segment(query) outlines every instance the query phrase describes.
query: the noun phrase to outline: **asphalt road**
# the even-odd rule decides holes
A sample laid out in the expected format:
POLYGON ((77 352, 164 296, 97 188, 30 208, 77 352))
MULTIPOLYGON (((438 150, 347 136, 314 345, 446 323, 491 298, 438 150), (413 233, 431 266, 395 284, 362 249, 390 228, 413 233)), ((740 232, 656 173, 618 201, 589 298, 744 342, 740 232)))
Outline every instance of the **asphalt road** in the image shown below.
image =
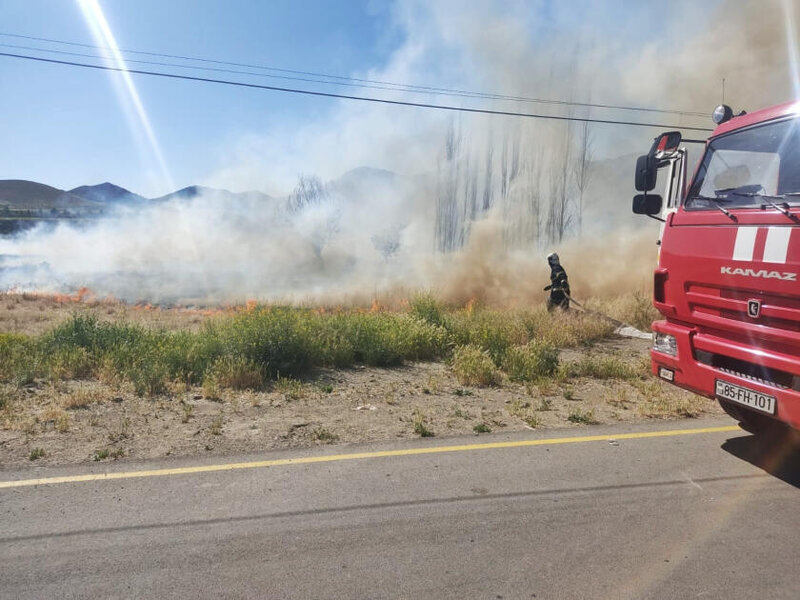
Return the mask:
POLYGON ((150 471, 149 476, 0 488, 0 597, 5 598, 687 598, 800 598, 800 453, 777 442, 765 443, 740 430, 621 439, 622 434, 732 425, 728 418, 450 439, 438 439, 355 447, 337 447, 220 459, 126 463, 0 473, 0 482, 111 471, 150 471), (323 456, 388 451, 389 455, 160 475, 151 470, 300 457, 314 461, 323 456), (535 445, 404 455, 392 451, 445 446, 548 439, 535 445), (563 441, 564 436, 614 436, 615 440, 563 441))

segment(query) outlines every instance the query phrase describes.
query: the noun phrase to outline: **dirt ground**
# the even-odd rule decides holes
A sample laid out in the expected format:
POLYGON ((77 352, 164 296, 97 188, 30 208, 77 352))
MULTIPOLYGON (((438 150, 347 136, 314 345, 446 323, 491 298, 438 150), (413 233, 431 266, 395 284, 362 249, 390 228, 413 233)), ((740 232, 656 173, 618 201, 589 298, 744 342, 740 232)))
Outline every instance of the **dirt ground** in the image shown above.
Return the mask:
MULTIPOLYGON (((339 370, 318 370, 303 380, 280 380, 267 391, 226 391, 218 401, 204 397, 201 389, 176 385, 166 397, 139 398, 127 386, 110 387, 95 381, 41 382, 19 389, 1 385, 6 407, 0 410, 0 470, 38 464, 58 464, 195 455, 219 455, 328 444, 345 444, 426 436, 442 437, 541 428, 578 428, 594 423, 629 422, 652 418, 673 419, 722 413, 717 404, 651 378, 624 380, 584 378, 528 384, 505 381, 497 387, 477 388, 460 385, 446 363, 414 363, 395 368, 358 368, 339 370)), ((169 328, 196 327, 218 312, 183 308, 160 309, 127 306, 111 302, 88 302, 8 295, 0 300, 0 331, 39 333, 76 312, 94 312, 106 319, 126 319, 169 328)), ((561 361, 577 361, 586 356, 612 355, 644 368, 649 341, 616 337, 590 347, 561 351, 561 361)))

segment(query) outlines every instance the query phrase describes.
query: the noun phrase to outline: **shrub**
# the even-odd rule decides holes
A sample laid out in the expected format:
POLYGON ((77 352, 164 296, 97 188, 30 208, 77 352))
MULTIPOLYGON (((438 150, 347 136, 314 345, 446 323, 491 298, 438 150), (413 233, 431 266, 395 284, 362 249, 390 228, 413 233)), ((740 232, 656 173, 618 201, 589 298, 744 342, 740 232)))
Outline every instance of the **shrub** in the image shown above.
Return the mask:
POLYGON ((496 385, 499 381, 499 373, 489 353, 476 346, 469 345, 456 348, 453 357, 453 369, 457 378, 461 384, 467 385, 484 386, 496 385))
POLYGON ((222 348, 225 354, 242 357, 259 366, 265 376, 272 378, 279 374, 298 375, 306 371, 316 362, 314 354, 315 346, 312 342, 311 328, 309 324, 308 312, 284 307, 265 307, 242 313, 217 324, 216 333, 220 339, 222 348))
POLYGON ((419 294, 413 297, 410 302, 410 314, 420 320, 435 326, 443 326, 445 322, 445 309, 442 303, 438 300, 429 292, 424 294, 419 294))
POLYGON ((18 387, 32 382, 37 376, 41 375, 41 355, 37 350, 34 342, 26 336, 14 334, 0 334, 0 382, 14 383, 18 387))
POLYGON ((156 357, 146 356, 135 361, 124 369, 125 376, 132 383, 137 396, 152 397, 162 394, 167 390, 167 386, 171 379, 167 366, 156 357))
POLYGON ((550 342, 535 341, 523 346, 512 347, 508 350, 502 366, 512 381, 532 381, 542 377, 554 375, 559 363, 558 351, 550 342))
POLYGON ((360 363, 372 366, 390 366, 400 364, 405 360, 430 360, 444 355, 448 345, 447 335, 444 329, 408 315, 377 313, 344 313, 328 317, 316 326, 321 325, 321 345, 323 352, 324 362, 328 364, 343 363, 347 364, 360 363))
POLYGON ((86 348, 78 346, 68 346, 58 348, 55 352, 47 357, 48 370, 50 378, 55 381, 67 379, 81 379, 88 378, 93 372, 93 363, 92 358, 86 348))
POLYGON ((511 311, 490 311, 480 310, 471 312, 464 311, 456 314, 448 321, 448 328, 455 344, 460 345, 473 345, 487 352, 496 365, 500 365, 508 348, 513 344, 523 344, 528 341, 527 332, 517 314, 511 311))

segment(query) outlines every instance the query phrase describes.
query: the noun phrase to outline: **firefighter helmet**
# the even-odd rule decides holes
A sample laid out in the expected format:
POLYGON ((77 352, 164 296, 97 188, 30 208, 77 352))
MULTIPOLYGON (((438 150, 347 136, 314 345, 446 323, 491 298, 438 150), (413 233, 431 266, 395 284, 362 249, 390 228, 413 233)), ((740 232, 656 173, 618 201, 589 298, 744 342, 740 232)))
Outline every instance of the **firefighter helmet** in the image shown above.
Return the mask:
POLYGON ((560 264, 560 260, 558 254, 555 252, 551 252, 553 253, 548 254, 547 257, 548 262, 551 267, 560 264))

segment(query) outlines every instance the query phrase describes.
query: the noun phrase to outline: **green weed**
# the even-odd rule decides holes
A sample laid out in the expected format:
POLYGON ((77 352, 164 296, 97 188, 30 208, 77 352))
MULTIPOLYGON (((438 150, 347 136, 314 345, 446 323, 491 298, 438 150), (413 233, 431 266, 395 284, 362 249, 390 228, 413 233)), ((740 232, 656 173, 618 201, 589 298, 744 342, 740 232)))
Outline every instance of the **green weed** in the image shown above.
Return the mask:
POLYGON ((509 348, 503 362, 503 368, 512 381, 530 382, 540 378, 550 376, 554 374, 559 365, 558 350, 550 342, 534 341, 526 345, 509 348))
POLYGON ((424 414, 417 410, 414 412, 413 419, 413 428, 414 432, 421 437, 433 437, 435 434, 433 430, 427 426, 427 419, 424 414))
POLYGON ((594 416, 594 410, 592 409, 586 411, 576 408, 568 414, 567 420, 574 423, 585 424, 590 425, 599 423, 594 416))
POLYGON ((482 350, 476 346, 460 346, 454 351, 453 360, 453 370, 459 382, 464 385, 481 386, 488 386, 497 385, 500 379, 498 371, 488 351, 482 350))

